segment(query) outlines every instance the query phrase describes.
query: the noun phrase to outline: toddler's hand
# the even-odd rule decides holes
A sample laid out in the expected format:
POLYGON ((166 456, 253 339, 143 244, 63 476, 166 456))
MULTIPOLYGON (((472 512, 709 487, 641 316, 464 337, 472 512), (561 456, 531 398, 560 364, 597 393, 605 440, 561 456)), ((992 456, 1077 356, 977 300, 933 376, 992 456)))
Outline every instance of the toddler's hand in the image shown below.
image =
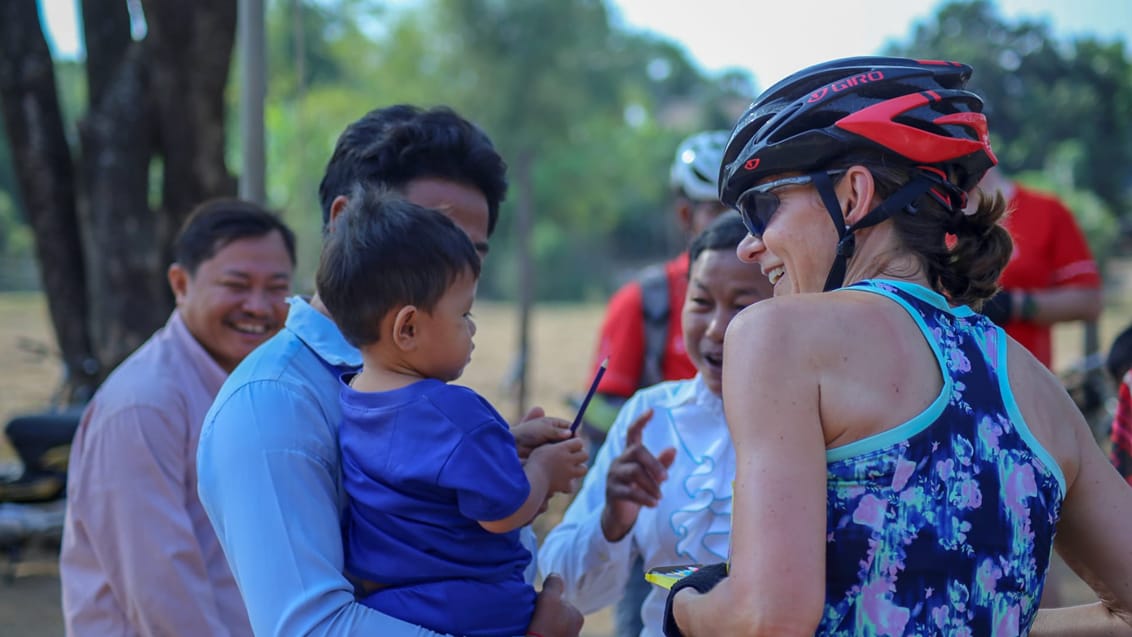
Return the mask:
POLYGON ((576 437, 561 442, 545 444, 533 449, 526 464, 537 466, 545 475, 548 487, 548 495, 554 493, 572 493, 575 487, 575 480, 585 475, 588 456, 584 442, 576 437))
POLYGON ((543 408, 535 406, 531 408, 520 423, 511 428, 512 433, 516 441, 516 448, 521 460, 527 460, 532 450, 544 444, 557 442, 571 437, 570 423, 560 418, 546 416, 543 408))

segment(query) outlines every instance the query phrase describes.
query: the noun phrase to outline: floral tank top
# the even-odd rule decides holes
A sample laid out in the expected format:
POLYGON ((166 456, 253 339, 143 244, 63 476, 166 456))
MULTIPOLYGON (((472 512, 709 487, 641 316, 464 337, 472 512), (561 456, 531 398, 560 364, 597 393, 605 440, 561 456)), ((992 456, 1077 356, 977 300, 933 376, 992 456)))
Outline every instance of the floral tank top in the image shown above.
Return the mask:
POLYGON ((828 489, 827 503, 826 600, 818 636, 1012 636, 1028 634, 1040 601, 1065 485, 1061 469, 1028 429, 1014 400, 1006 372, 1006 339, 1002 330, 967 307, 950 308, 942 296, 919 285, 870 279, 850 287, 890 298, 908 310, 934 352, 943 375, 943 391, 922 414, 888 431, 827 451, 828 489))

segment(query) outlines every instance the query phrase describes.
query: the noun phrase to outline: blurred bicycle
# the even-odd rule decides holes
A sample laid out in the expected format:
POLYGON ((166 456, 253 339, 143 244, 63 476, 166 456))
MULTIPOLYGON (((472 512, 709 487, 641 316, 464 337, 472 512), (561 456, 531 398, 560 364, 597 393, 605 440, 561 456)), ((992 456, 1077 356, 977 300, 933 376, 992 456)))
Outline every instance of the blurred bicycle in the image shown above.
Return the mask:
MULTIPOLYGON (((83 409, 90 397, 89 392, 71 398, 65 390, 68 384, 65 376, 43 410, 19 415, 5 424, 4 433, 19 458, 18 462, 0 468, 0 578, 9 583, 14 580, 18 564, 35 546, 54 551, 60 545, 66 506, 65 496, 68 460, 71 442, 80 421, 83 409)), ((61 359, 60 354, 48 345, 31 339, 21 338, 17 344, 18 348, 38 360, 61 359)))
MULTIPOLYGON (((18 415, 5 425, 5 434, 19 457, 18 473, 0 478, 0 502, 45 502, 63 497, 70 444, 89 395, 67 398, 63 389, 69 385, 65 377, 52 395, 46 408, 41 411, 18 415)), ((59 359, 60 354, 46 344, 27 338, 20 338, 17 348, 39 359, 59 359)))

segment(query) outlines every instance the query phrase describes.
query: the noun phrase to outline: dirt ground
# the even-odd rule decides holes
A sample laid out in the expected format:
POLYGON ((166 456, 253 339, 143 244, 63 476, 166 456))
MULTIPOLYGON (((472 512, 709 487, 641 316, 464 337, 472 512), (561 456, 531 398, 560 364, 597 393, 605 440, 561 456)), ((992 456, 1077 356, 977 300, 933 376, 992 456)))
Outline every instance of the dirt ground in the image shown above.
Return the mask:
MULTIPOLYGON (((60 376, 60 365, 54 353, 49 321, 42 297, 35 294, 0 294, 0 423, 19 413, 40 410, 47 404, 60 376)), ((549 305, 538 308, 532 320, 531 380, 528 403, 543 405, 549 413, 571 417, 563 397, 588 385, 588 366, 602 309, 600 305, 549 305)), ((43 545, 30 547, 20 555, 0 555, 0 572, 12 576, 0 579, 0 635, 17 637, 55 637, 63 634, 59 602, 59 584, 56 562, 57 546, 43 545)), ((462 382, 480 391, 509 418, 517 416, 513 384, 508 382, 517 346, 515 309, 508 305, 481 303, 474 309, 479 327, 476 352, 462 382)), ((1109 292, 1110 306, 1101 323, 1101 343, 1105 347, 1132 314, 1124 300, 1132 296, 1123 286, 1109 292)), ((1060 564, 1056 564, 1055 576, 1062 603, 1089 601, 1093 599, 1087 588, 1060 564)), ((1082 338, 1081 328, 1071 327, 1057 330, 1058 361, 1072 361, 1080 357, 1082 338)), ((610 637, 612 633, 608 610, 588 617, 583 635, 587 637, 610 637)), ((537 529, 542 532, 556 524, 566 503, 560 498, 538 522, 537 529)), ((0 464, 14 459, 5 441, 0 438, 0 464)))

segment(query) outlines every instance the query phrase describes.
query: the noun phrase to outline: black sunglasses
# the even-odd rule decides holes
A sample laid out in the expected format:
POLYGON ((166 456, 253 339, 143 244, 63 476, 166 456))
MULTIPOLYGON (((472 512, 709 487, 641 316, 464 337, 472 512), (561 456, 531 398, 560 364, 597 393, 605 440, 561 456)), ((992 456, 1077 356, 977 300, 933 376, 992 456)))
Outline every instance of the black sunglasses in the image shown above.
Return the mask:
POLYGON ((782 187, 809 184, 813 181, 815 174, 823 173, 831 177, 844 173, 845 169, 840 169, 798 176, 788 177, 757 185, 743 192, 737 199, 736 207, 746 228, 750 234, 756 237, 761 237, 779 206, 780 202, 779 198, 773 191, 782 187))

